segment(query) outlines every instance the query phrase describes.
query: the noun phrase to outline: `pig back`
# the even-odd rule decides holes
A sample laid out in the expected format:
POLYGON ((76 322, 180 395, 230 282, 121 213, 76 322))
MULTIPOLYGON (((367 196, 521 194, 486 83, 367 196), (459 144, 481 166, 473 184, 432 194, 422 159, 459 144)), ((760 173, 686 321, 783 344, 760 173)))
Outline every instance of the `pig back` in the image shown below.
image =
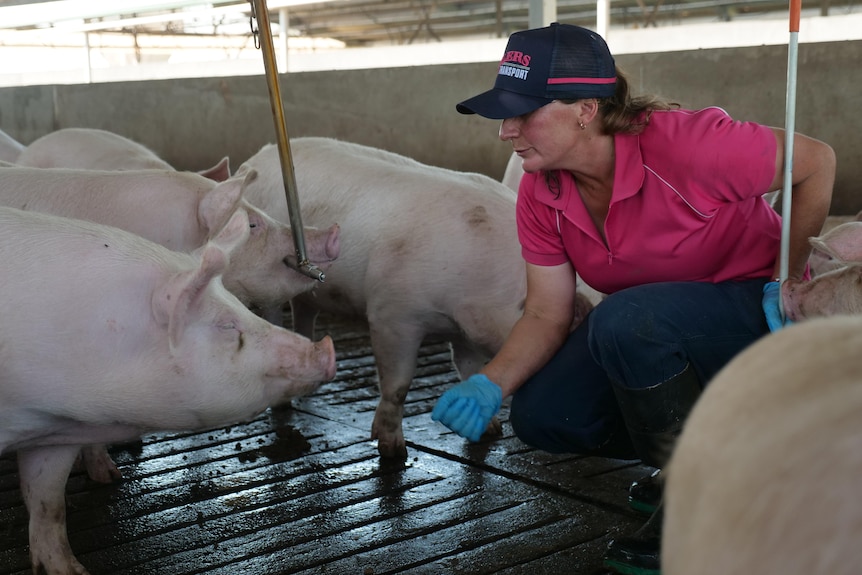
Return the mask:
POLYGON ((203 196, 213 189, 215 182, 196 174, 171 170, 136 170, 123 172, 58 168, 13 167, 0 170, 0 205, 85 220, 121 228, 177 251, 192 251, 205 243, 209 233, 198 220, 198 207, 203 196))
MULTIPOLYGON (((341 253, 328 272, 326 282, 314 289, 319 296, 330 290, 349 294, 355 308, 363 312, 367 294, 394 292, 398 286, 410 290, 402 293, 439 293, 439 299, 455 300, 450 294, 458 293, 470 298, 480 285, 482 293, 474 297, 513 299, 512 290, 519 291, 523 286, 523 267, 515 224, 515 194, 502 184, 484 176, 426 165, 390 152, 327 138, 296 138, 291 143, 303 224, 322 227, 336 221, 341 227, 341 253), (474 286, 465 291, 463 285, 474 286)), ((256 205, 267 204, 266 211, 286 210, 276 147, 269 146, 247 161, 240 169, 256 168, 262 177, 246 191, 246 198, 256 205)))
POLYGON ((64 128, 44 135, 22 149, 15 163, 23 166, 50 168, 73 168, 102 170, 173 169, 171 165, 157 156, 154 152, 142 145, 120 135, 105 130, 86 128, 64 128))

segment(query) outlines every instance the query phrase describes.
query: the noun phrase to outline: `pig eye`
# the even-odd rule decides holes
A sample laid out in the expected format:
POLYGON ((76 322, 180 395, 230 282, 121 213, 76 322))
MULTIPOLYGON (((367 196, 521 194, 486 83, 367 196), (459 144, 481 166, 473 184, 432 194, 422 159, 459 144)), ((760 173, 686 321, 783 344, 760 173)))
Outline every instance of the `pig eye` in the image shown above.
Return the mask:
POLYGON ((237 330, 238 329, 235 321, 231 320, 227 321, 218 324, 218 328, 223 331, 237 330))

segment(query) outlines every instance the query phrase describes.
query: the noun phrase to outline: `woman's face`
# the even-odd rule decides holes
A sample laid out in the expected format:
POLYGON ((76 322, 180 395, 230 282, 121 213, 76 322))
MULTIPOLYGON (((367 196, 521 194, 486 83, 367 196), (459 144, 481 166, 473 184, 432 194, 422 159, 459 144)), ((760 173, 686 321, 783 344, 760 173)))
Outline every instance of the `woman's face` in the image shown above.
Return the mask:
POLYGON ((583 130, 579 128, 578 117, 581 107, 576 104, 567 104, 556 100, 528 114, 503 120, 499 133, 501 139, 512 143, 513 149, 522 159, 524 172, 559 169, 573 169, 566 162, 575 146, 582 137, 583 130))

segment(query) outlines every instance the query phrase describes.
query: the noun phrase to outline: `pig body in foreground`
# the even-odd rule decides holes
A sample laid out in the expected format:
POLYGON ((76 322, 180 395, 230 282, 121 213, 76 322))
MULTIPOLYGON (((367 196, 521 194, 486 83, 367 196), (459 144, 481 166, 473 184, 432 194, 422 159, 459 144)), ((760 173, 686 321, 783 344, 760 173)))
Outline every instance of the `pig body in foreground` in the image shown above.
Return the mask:
MULTIPOLYGON (((326 281, 292 302, 295 330, 310 336, 318 310, 364 318, 368 321, 381 393, 372 428, 381 456, 405 458, 407 453, 402 428, 404 402, 414 374, 419 347, 428 335, 450 340, 454 363, 462 379, 478 371, 499 348, 521 313, 526 290, 524 263, 520 255, 515 222, 515 193, 488 177, 432 167, 386 151, 326 138, 297 138, 291 144, 303 222, 337 221, 342 229, 341 254, 328 271, 326 281)), ((283 194, 269 193, 282 180, 276 147, 268 145, 238 168, 237 175, 251 168, 261 175, 246 193, 249 200, 275 216, 287 209, 283 194)))
POLYGON ((236 211, 219 235, 196 255, 174 252, 122 230, 84 221, 0 207, 0 299, 0 391, 0 453, 17 451, 22 494, 30 514, 30 548, 34 573, 51 574, 87 573, 72 554, 66 537, 64 487, 71 466, 83 444, 123 442, 155 431, 203 429, 245 420, 288 397, 307 393, 335 375, 334 347, 328 337, 317 343, 258 318, 222 286, 219 277, 228 260, 228 253, 248 236, 247 215, 236 211))
MULTIPOLYGON (((237 248, 223 277, 224 285, 245 304, 263 308, 282 306, 297 294, 312 288, 316 281, 295 270, 296 252, 292 230, 285 224, 275 220, 243 199, 243 192, 256 175, 252 173, 218 183, 194 173, 169 170, 147 170, 117 171, 12 167, 0 169, 0 205, 92 221, 125 229, 173 250, 188 252, 198 249, 217 234, 235 211, 242 210, 249 216, 250 238, 237 248)), ((305 233, 310 261, 324 270, 339 253, 337 225, 326 230, 308 229, 305 233)))
POLYGON ((740 574, 774 575, 857 574, 862 558, 862 507, 857 503, 862 465, 862 316, 839 316, 812 320, 768 335, 738 356, 710 382, 688 419, 667 470, 661 571, 665 575, 713 575, 740 574))
MULTIPOLYGON (((37 139, 27 146, 22 148, 15 159, 9 160, 23 166, 49 168, 70 168, 108 170, 174 169, 171 165, 145 146, 118 134, 104 130, 88 128, 64 128, 47 134, 37 139)), ((229 159, 225 157, 212 167, 198 171, 199 174, 216 181, 223 181, 230 177, 229 159)))

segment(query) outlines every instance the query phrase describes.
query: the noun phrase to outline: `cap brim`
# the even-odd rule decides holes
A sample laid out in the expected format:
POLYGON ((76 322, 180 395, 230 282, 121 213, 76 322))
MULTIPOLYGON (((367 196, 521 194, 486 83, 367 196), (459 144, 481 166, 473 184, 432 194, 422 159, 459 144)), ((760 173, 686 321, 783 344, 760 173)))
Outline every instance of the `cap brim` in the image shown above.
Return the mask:
POLYGON ((488 91, 466 100, 456 105, 456 110, 463 114, 477 114, 490 119, 505 119, 520 116, 531 112, 553 101, 553 99, 524 95, 496 88, 488 91))

